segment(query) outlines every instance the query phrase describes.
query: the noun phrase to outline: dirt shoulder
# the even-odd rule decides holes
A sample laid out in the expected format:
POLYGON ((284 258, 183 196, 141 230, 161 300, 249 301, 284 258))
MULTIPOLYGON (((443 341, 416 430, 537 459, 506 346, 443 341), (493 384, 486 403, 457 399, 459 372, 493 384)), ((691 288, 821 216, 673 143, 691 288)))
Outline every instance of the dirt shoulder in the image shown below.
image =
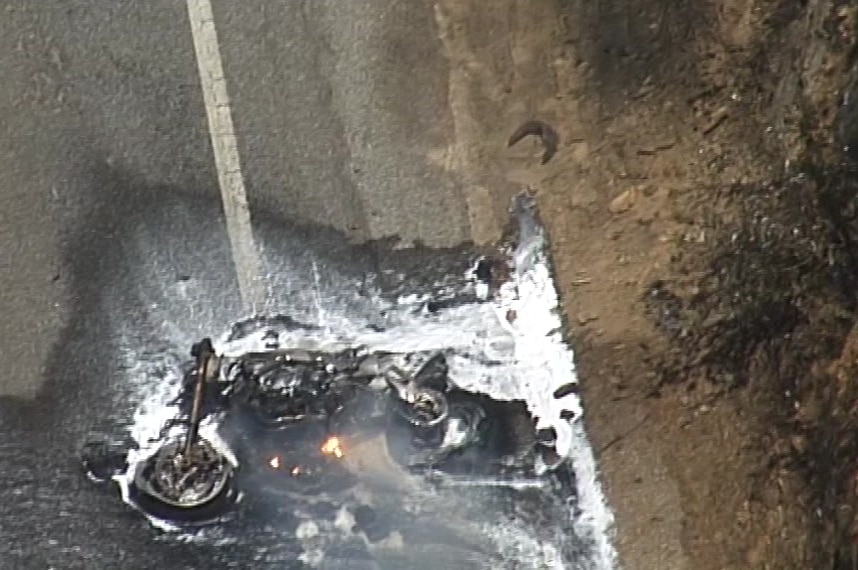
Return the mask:
POLYGON ((854 360, 855 282, 858 271, 851 245, 854 175, 842 162, 838 130, 841 96, 849 85, 856 10, 844 2, 622 0, 617 2, 503 0, 488 11, 471 2, 436 1, 438 28, 451 61, 451 104, 456 108, 461 172, 473 204, 490 193, 498 221, 509 196, 522 187, 533 188, 552 238, 554 262, 583 385, 588 429, 601 463, 606 491, 617 518, 618 544, 625 568, 693 569, 762 568, 837 568, 847 560, 852 529, 855 463, 849 421, 854 389, 847 383, 854 360), (543 120, 561 135, 557 154, 541 165, 542 148, 533 136, 507 149, 509 134, 530 118, 543 120))

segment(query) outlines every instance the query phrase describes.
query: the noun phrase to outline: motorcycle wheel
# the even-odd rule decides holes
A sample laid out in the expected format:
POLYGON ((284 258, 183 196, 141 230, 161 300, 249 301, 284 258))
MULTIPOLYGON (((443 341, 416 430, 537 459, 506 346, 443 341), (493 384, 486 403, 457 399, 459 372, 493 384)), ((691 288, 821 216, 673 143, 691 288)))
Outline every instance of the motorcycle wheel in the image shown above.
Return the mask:
POLYGON ((235 484, 235 469, 228 459, 206 440, 200 439, 186 455, 183 440, 177 439, 166 442, 149 458, 137 466, 129 491, 131 501, 143 511, 157 518, 177 523, 203 523, 219 519, 226 514, 237 499, 238 493, 235 484))
POLYGON ((452 458, 482 445, 481 437, 487 419, 486 412, 476 399, 462 393, 451 392, 447 394, 437 394, 443 398, 434 401, 444 403, 431 407, 435 412, 427 416, 426 410, 417 410, 417 414, 409 413, 402 403, 393 402, 395 412, 388 425, 386 436, 391 456, 396 462, 413 472, 419 473, 431 469, 444 469, 444 465, 452 458))

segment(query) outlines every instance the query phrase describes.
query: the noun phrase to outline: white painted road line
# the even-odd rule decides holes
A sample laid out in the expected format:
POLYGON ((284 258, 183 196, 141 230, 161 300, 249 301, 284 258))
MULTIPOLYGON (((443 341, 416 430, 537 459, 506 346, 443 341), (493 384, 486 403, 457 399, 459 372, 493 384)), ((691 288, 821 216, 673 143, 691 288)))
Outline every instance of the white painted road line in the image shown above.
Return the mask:
POLYGON ((230 242, 241 295, 246 309, 254 314, 262 309, 265 301, 265 290, 261 272, 261 262, 254 238, 246 191, 243 180, 237 143, 212 9, 210 0, 187 0, 187 6, 215 160, 230 242))

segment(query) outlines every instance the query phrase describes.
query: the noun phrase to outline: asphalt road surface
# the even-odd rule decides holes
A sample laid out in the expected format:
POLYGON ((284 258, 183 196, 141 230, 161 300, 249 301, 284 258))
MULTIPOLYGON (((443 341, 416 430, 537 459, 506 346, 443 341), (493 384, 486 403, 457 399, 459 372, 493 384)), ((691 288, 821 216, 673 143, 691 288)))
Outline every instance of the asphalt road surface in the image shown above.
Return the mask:
MULTIPOLYGON (((58 2, 0 2, 0 201, 0 312, 0 352, 5 364, 0 380, 0 569, 247 568, 263 556, 272 568, 281 566, 277 555, 231 545, 215 553, 184 543, 155 548, 145 521, 112 497, 94 493, 76 468, 77 453, 85 439, 128 412, 126 379, 147 355, 186 350, 185 341, 223 329, 244 314, 237 280, 185 0, 114 1, 72 0, 58 2)), ((308 282, 288 279, 290 272, 314 275, 316 289, 335 293, 344 282, 359 287, 370 273, 389 291, 460 275, 470 256, 463 248, 419 255, 351 242, 396 235, 403 243, 452 248, 469 239, 468 211, 453 179, 428 158, 452 137, 446 98, 446 67, 435 33, 431 2, 379 2, 222 0, 213 5, 251 215, 263 259, 267 289, 281 306, 308 307, 308 282)))
MULTIPOLYGON (((4 79, 0 88, 0 243, 4 254, 0 258, 0 346, 8 367, 0 382, 0 393, 33 397, 44 378, 46 353, 69 316, 73 293, 64 260, 73 233, 98 209, 112 209, 119 199, 117 186, 159 187, 166 195, 216 201, 220 196, 185 0, 104 3, 93 0, 71 0, 60 2, 0 2, 0 66, 4 79)), ((446 102, 447 68, 435 33, 431 2, 274 2, 250 0, 241 2, 215 1, 213 6, 248 195, 253 215, 275 215, 290 221, 323 224, 358 239, 398 236, 407 244, 416 240, 434 246, 454 246, 469 238, 467 208, 452 178, 429 160, 430 152, 446 146, 452 131, 446 102)))

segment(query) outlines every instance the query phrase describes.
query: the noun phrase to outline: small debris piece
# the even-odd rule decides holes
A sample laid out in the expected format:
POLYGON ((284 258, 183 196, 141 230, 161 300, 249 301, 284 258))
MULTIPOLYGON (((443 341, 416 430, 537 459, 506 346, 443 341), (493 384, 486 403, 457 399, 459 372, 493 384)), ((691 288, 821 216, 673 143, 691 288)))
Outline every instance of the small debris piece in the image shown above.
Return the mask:
POLYGON ((722 124, 724 120, 729 116, 729 110, 725 105, 716 110, 713 114, 711 119, 707 125, 703 128, 702 132, 705 136, 709 134, 722 124))
POLYGON ((544 147, 544 151, 541 164, 546 164, 556 153, 560 142, 558 133, 549 125, 543 121, 535 120, 529 120, 516 129, 509 139, 507 147, 511 147, 527 136, 532 135, 540 138, 544 147))
POLYGON ((579 392, 579 388, 577 384, 573 383, 568 383, 556 389, 553 393, 553 397, 556 399, 560 399, 570 394, 576 394, 579 392))
POLYGON ((616 214, 624 213, 625 212, 632 208, 637 198, 637 191, 633 187, 620 194, 611 201, 608 208, 611 213, 616 214))
POLYGON ((492 271, 491 262, 486 259, 481 259, 478 263, 475 270, 475 276, 480 282, 485 283, 490 283, 492 280, 492 271))
POLYGON ((557 436, 556 431, 553 427, 539 429, 536 433, 536 441, 543 445, 552 445, 556 443, 557 436))
POLYGON ((656 154, 659 152, 669 150, 675 146, 676 142, 671 140, 640 148, 635 153, 642 156, 651 156, 656 154))
POLYGON ((558 466, 561 462, 562 458, 555 449, 548 447, 549 448, 544 448, 540 451, 540 455, 543 462, 550 470, 558 466))

